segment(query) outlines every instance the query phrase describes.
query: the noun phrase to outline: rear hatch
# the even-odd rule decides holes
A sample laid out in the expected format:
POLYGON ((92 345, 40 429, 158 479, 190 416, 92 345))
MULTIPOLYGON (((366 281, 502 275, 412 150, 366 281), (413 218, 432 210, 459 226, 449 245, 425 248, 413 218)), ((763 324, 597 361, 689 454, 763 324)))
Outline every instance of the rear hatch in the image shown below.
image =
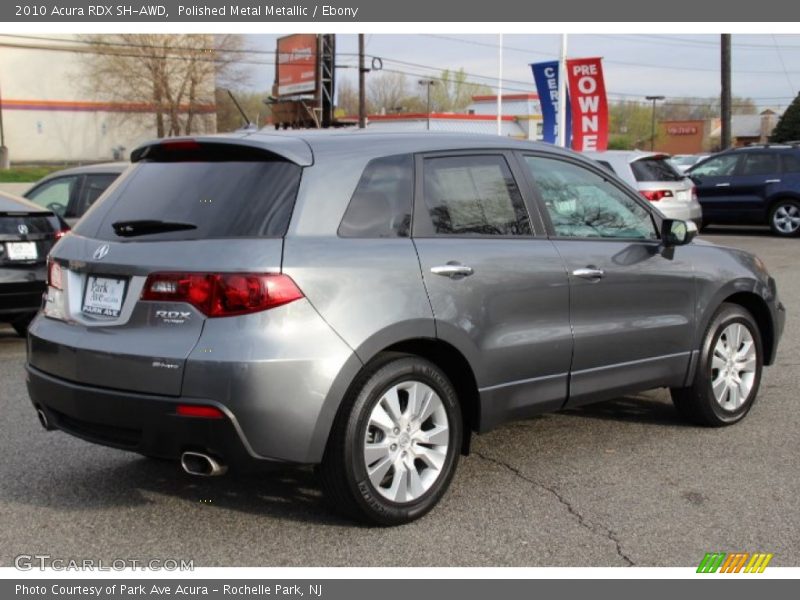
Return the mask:
POLYGON ((640 194, 649 200, 655 202, 661 201, 672 202, 691 202, 694 194, 694 186, 691 179, 678 172, 676 168, 669 162, 669 155, 656 154, 654 155, 647 155, 632 161, 630 165, 640 194))
POLYGON ((185 360, 197 343, 209 312, 198 299, 196 286, 180 297, 162 292, 172 283, 178 291, 186 281, 206 282, 243 273, 280 273, 282 244, 294 204, 302 170, 301 166, 263 148, 190 140, 158 144, 138 155, 139 161, 109 194, 90 210, 53 253, 45 314, 49 319, 32 331, 30 361, 34 367, 70 381, 110 388, 167 395, 180 395, 185 360), (150 299, 147 291, 159 280, 161 293, 150 299))

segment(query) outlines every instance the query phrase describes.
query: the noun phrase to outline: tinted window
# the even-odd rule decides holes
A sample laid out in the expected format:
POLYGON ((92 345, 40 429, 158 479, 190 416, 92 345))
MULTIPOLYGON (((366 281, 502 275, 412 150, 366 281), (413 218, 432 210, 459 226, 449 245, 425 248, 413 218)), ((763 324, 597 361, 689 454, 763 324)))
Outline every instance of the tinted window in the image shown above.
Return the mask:
POLYGON ((666 158, 661 157, 655 158, 646 158, 635 161, 631 163, 631 168, 637 182, 672 181, 679 181, 683 179, 683 175, 679 174, 666 158))
POLYGON ((800 155, 793 153, 782 153, 783 167, 783 171, 791 173, 800 173, 800 155))
POLYGON ((25 195, 35 203, 62 216, 68 216, 67 213, 71 196, 79 176, 64 176, 48 181, 25 195))
POLYGON ((78 203, 78 209, 82 215, 97 199, 117 178, 118 174, 90 174, 85 177, 78 203))
POLYGON ((763 152, 759 153, 745 153, 741 163, 739 175, 762 175, 775 174, 780 172, 779 157, 777 153, 769 152, 770 153, 763 152))
POLYGON ((413 175, 413 160, 411 155, 399 155, 371 160, 366 167, 356 188, 339 228, 339 235, 346 237, 368 238, 385 237, 408 237, 411 219, 413 175))
POLYGON ((114 231, 112 224, 122 221, 157 220, 192 224, 196 228, 150 234, 137 239, 158 240, 239 237, 282 237, 286 232, 300 179, 301 168, 285 160, 242 162, 141 162, 106 199, 100 211, 90 211, 76 228, 76 233, 111 240, 120 239, 114 231))
POLYGON ((647 239, 657 239, 657 234, 649 211, 636 201, 599 175, 580 166, 554 159, 526 156, 525 160, 530 170, 554 227, 555 234, 560 237, 647 239))
POLYGON ((692 175, 717 177, 730 176, 734 173, 738 160, 739 156, 735 154, 728 154, 712 158, 689 170, 689 174, 692 175))
POLYGON ((424 197, 436 233, 452 235, 531 235, 531 226, 521 195, 505 159, 500 155, 430 158, 425 160, 423 177, 424 197))

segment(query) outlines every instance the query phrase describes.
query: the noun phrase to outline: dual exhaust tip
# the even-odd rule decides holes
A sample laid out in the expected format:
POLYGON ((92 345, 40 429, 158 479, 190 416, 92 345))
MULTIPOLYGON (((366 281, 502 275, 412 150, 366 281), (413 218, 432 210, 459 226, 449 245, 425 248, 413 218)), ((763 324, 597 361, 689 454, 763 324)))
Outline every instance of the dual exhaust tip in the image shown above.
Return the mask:
MULTIPOLYGON (((185 472, 192 475, 210 477, 224 475, 228 469, 227 465, 207 454, 199 452, 187 451, 181 455, 181 466, 185 472)), ((36 412, 39 421, 43 428, 49 431, 54 429, 43 409, 39 408, 36 412)))
POLYGON ((227 465, 208 455, 200 452, 186 451, 181 456, 181 466, 185 472, 192 475, 210 477, 224 475, 228 469, 227 465))

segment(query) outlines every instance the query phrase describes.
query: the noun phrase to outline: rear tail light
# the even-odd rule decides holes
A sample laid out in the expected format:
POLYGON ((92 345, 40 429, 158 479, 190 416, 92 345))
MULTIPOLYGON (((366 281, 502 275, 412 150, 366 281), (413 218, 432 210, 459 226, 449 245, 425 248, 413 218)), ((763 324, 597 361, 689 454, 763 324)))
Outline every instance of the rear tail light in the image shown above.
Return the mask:
POLYGON ((672 198, 674 193, 670 190, 641 190, 640 193, 643 197, 652 202, 659 201, 664 198, 672 198))
POLYGON ((280 274, 235 273, 157 273, 149 275, 140 299, 148 301, 185 302, 192 305, 209 317, 221 317, 248 314, 274 308, 294 301, 304 296, 289 276, 280 274))
POLYGON ((47 284, 51 287, 59 290, 63 289, 62 275, 63 276, 62 268, 60 264, 50 259, 48 262, 48 271, 47 284))
POLYGON ((691 191, 691 197, 693 201, 697 201, 698 199, 697 189, 696 186, 692 186, 691 191))
POLYGON ((176 414, 180 416, 195 417, 211 419, 221 419, 225 418, 224 413, 216 407, 203 405, 189 405, 181 404, 177 406, 176 414))
POLYGON ((69 227, 65 227, 55 232, 55 240, 57 241, 61 239, 63 237, 70 232, 70 228, 69 227))

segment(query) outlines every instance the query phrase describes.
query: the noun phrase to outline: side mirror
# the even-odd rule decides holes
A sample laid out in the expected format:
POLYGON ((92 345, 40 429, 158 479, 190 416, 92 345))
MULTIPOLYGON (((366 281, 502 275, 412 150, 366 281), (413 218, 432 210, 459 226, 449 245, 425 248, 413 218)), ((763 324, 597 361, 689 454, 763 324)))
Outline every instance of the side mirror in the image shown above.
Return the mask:
POLYGON ((663 219, 661 227, 661 239, 665 247, 685 245, 691 242, 698 235, 698 229, 696 225, 693 221, 686 221, 674 219, 663 219))

